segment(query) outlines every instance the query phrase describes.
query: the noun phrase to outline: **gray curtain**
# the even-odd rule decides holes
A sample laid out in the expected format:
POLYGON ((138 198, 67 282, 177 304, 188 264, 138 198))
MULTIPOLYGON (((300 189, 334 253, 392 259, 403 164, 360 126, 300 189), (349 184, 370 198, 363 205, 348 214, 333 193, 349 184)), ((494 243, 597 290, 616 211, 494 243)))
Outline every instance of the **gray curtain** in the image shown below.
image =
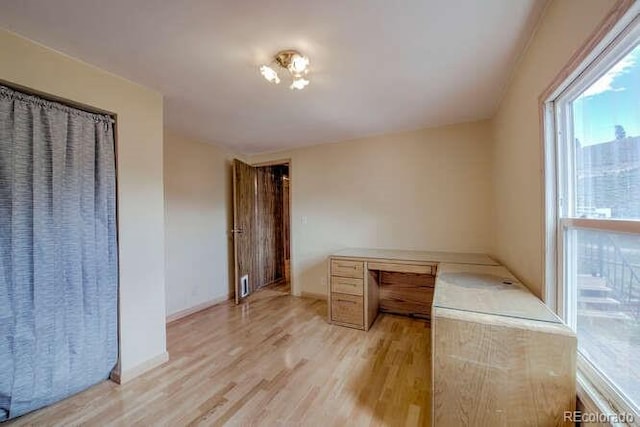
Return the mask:
POLYGON ((0 85, 0 420, 12 418, 62 399, 107 378, 117 359, 117 256, 113 119, 107 116, 93 114, 22 93, 0 85))

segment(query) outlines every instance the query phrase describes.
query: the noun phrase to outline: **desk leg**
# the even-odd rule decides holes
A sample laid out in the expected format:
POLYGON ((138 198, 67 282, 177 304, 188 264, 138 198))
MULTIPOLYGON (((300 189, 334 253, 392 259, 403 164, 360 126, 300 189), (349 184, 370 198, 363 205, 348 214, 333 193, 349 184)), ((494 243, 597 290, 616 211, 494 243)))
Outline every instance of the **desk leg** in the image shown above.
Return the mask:
POLYGON ((373 271, 368 270, 367 266, 365 263, 364 285, 365 307, 365 330, 369 329, 375 320, 378 314, 379 308, 379 271, 371 270, 373 271))

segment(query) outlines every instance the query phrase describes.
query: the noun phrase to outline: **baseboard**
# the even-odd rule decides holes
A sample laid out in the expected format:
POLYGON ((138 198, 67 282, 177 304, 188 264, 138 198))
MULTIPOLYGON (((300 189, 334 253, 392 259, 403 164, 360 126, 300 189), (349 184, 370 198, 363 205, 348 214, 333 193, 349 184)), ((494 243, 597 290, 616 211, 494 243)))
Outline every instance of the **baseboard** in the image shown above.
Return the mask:
POLYGON ((113 381, 119 384, 124 384, 154 368, 155 368, 165 363, 169 360, 169 353, 165 351, 159 355, 123 372, 118 371, 114 369, 111 373, 110 378, 113 381))
POLYGON ((309 298, 323 300, 327 300, 327 295, 323 293, 318 293, 312 292, 302 291, 300 295, 300 297, 305 298, 309 298))
POLYGON ((229 295, 225 296, 222 296, 186 309, 167 316, 166 321, 167 324, 208 308, 221 303, 228 301, 232 297, 229 295))

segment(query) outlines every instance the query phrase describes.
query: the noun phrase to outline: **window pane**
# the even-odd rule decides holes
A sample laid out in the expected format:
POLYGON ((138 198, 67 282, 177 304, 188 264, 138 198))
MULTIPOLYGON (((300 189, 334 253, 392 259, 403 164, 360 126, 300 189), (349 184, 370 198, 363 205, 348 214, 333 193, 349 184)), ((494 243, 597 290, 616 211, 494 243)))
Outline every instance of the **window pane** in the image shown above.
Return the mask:
POLYGON ((569 284, 576 284, 573 289, 577 289, 577 330, 579 351, 616 385, 636 406, 640 408, 640 236, 588 230, 571 230, 567 236, 567 249, 570 256, 566 258, 572 261, 568 269, 570 275, 567 279, 569 284))
POLYGON ((580 95, 572 104, 572 112, 575 160, 573 213, 575 217, 601 218, 640 219, 640 46, 637 46, 580 95))

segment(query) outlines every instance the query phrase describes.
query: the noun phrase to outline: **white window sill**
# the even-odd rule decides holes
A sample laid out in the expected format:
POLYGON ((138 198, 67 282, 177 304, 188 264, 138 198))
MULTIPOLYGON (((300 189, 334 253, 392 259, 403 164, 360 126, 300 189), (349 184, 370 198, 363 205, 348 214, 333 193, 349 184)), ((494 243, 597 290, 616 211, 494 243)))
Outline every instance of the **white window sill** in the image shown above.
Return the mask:
MULTIPOLYGON (((601 393, 597 391, 592 382, 578 369, 577 374, 577 396, 582 405, 582 413, 596 413, 605 414, 613 416, 618 414, 621 412, 613 408, 611 404, 601 393)), ((610 422, 606 423, 581 423, 581 425, 607 425, 615 427, 635 427, 640 426, 640 416, 635 413, 635 422, 632 424, 618 422, 614 423, 610 422)))

